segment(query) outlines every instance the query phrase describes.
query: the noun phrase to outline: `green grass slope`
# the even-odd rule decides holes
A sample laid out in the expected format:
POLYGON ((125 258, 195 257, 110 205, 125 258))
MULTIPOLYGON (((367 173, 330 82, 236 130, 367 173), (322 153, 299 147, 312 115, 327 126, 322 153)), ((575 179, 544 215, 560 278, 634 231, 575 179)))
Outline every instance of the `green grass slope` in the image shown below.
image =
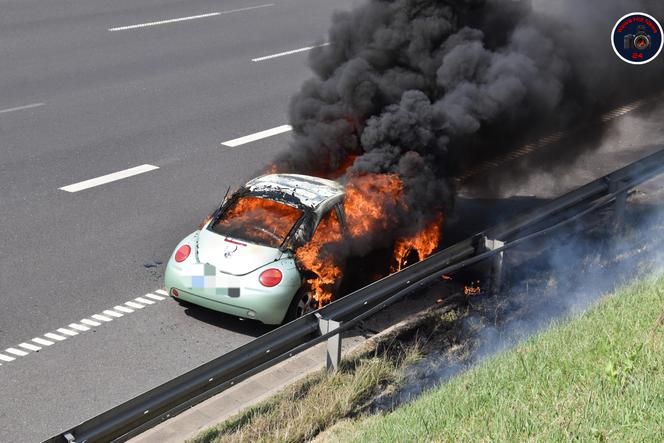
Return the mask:
POLYGON ((396 442, 429 441, 618 441, 659 442, 664 440, 664 275, 645 279, 624 287, 583 314, 559 323, 512 349, 488 359, 473 369, 426 393, 416 400, 389 413, 341 423, 318 437, 322 441, 373 441, 396 442))

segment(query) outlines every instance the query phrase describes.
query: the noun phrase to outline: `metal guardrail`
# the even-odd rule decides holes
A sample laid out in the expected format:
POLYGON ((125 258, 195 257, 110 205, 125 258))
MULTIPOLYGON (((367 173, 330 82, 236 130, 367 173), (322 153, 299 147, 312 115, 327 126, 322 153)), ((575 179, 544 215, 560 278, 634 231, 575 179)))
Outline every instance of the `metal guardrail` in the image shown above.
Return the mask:
POLYGON ((88 442, 125 440, 271 366, 313 346, 339 333, 417 289, 429 284, 446 274, 486 259, 533 236, 546 225, 552 224, 577 217, 606 204, 623 199, 627 191, 664 171, 664 153, 663 149, 547 203, 434 254, 424 260, 362 288, 325 306, 316 312, 303 316, 201 366, 161 385, 50 439, 45 442, 88 442), (326 333, 320 333, 319 318, 342 322, 339 328, 326 333), (478 239, 500 239, 505 245, 489 251, 482 250, 478 239))

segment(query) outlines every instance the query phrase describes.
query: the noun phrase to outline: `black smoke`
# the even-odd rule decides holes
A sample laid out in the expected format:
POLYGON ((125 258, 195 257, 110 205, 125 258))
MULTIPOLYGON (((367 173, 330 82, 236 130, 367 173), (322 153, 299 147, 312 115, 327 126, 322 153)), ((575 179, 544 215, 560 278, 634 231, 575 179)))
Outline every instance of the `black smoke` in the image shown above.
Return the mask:
MULTIPOLYGON (((481 161, 503 154, 534 134, 574 127, 597 119, 600 113, 626 100, 664 89, 664 59, 660 58, 647 65, 631 66, 618 59, 611 48, 609 35, 616 20, 628 12, 642 11, 664 20, 664 3, 660 0, 558 0, 554 1, 426 0, 371 0, 351 11, 335 13, 329 33, 329 45, 313 51, 309 62, 314 75, 292 99, 289 110, 294 136, 290 149, 276 160, 279 170, 331 176, 353 159, 348 174, 395 173, 403 179, 407 203, 419 222, 451 207, 454 193, 453 177, 481 161)), ((555 152, 539 167, 552 168, 560 158, 571 159, 555 152)), ((566 148, 576 154, 574 145, 566 148)))

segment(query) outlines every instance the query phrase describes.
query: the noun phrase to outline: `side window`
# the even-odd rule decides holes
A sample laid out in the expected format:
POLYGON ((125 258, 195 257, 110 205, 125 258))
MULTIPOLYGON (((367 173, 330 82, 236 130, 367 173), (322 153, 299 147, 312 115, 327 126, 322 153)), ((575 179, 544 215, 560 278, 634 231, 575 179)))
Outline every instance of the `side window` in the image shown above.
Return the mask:
POLYGON ((342 227, 335 208, 332 208, 321 220, 313 236, 311 241, 315 243, 323 243, 340 240, 342 237, 342 227))

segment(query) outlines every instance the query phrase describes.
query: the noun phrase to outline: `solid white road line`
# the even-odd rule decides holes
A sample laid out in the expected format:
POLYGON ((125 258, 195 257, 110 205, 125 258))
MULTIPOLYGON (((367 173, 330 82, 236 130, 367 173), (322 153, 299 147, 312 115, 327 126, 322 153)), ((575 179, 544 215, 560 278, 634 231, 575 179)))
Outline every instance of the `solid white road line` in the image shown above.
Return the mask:
POLYGON ((153 165, 145 164, 139 166, 120 171, 84 181, 59 188, 60 189, 71 193, 76 192, 97 186, 126 178, 158 169, 160 168, 153 165))
POLYGON ((22 343, 18 346, 31 351, 38 351, 42 349, 41 347, 27 343, 22 343))
POLYGON ((86 318, 79 321, 82 323, 86 325, 95 327, 101 325, 101 323, 86 318))
POLYGON ((292 127, 289 125, 284 125, 266 130, 231 140, 221 143, 222 145, 230 147, 234 147, 276 135, 287 132, 292 130, 292 127))
POLYGON ((43 335, 50 339, 57 341, 64 341, 66 338, 67 337, 56 334, 52 333, 47 333, 43 335))
POLYGON ((31 104, 17 107, 4 109, 0 110, 0 114, 30 109, 32 108, 39 107, 44 105, 44 103, 35 103, 31 104))
POLYGON ((0 360, 7 362, 11 362, 11 361, 15 360, 15 357, 5 356, 7 355, 0 354, 0 360))
POLYGON ((141 309, 145 307, 144 305, 130 301, 129 301, 124 304, 132 308, 141 309))
POLYGON ((54 344, 54 342, 37 337, 30 340, 32 341, 39 344, 46 346, 50 346, 54 344))
POLYGON ((245 11, 274 6, 272 2, 271 4, 266 4, 242 8, 231 10, 214 12, 210 13, 191 16, 172 19, 165 20, 119 27, 110 28, 107 30, 113 32, 118 31, 128 30, 173 23, 198 19, 222 15, 245 11))
POLYGON ((8 348, 4 351, 18 356, 24 356, 28 355, 28 353, 24 351, 14 348, 8 348))
POLYGON ((156 292, 154 293, 160 294, 166 296, 169 294, 164 290, 160 289, 157 290, 153 292, 156 292))
POLYGON ((293 54, 308 51, 320 47, 328 46, 331 43, 323 43, 323 44, 305 47, 274 54, 260 57, 252 59, 252 62, 258 62, 275 58, 293 54))

